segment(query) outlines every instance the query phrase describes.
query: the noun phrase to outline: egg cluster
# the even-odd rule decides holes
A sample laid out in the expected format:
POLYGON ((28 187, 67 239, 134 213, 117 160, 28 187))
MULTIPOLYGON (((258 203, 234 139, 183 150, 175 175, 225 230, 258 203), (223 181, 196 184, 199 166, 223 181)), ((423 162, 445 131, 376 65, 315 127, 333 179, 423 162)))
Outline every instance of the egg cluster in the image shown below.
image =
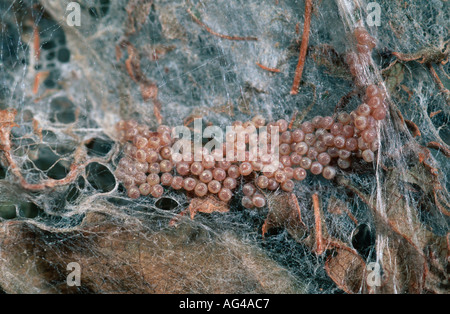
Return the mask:
POLYGON ((138 124, 135 120, 122 121, 117 124, 120 140, 125 142, 123 158, 119 161, 116 173, 117 178, 123 183, 130 198, 150 195, 156 198, 161 197, 165 189, 184 190, 196 197, 203 197, 209 194, 215 194, 222 201, 229 201, 237 187, 241 184, 243 193, 242 204, 245 208, 264 207, 266 203, 263 191, 274 191, 278 189, 288 192, 294 190, 294 181, 303 181, 309 172, 314 175, 321 175, 326 179, 333 180, 338 168, 349 169, 352 157, 361 158, 371 163, 378 148, 377 133, 377 121, 384 119, 387 113, 384 104, 385 94, 377 85, 370 85, 366 89, 363 103, 350 113, 341 112, 335 116, 316 116, 310 121, 303 122, 298 129, 290 129, 287 121, 282 119, 267 123, 261 115, 245 122, 237 121, 233 123, 234 134, 230 139, 236 149, 240 144, 244 152, 243 160, 238 162, 237 151, 231 160, 226 153, 225 143, 223 149, 210 151, 203 147, 195 160, 193 155, 176 158, 171 149, 175 141, 171 135, 172 129, 164 125, 159 126, 155 132, 150 130, 148 126, 138 124), (249 148, 249 136, 244 136, 245 141, 238 141, 240 130, 246 130, 249 126, 266 127, 267 149, 265 154, 257 154, 249 148), (278 149, 274 150, 271 140, 272 134, 278 134, 278 149))

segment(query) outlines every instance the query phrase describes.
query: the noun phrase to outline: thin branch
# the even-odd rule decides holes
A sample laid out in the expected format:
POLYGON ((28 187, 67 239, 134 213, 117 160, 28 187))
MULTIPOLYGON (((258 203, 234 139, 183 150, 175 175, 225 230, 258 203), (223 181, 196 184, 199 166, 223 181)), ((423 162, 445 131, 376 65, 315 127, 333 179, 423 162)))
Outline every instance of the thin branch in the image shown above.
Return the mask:
POLYGON ((443 93, 448 106, 449 104, 450 106, 450 91, 447 89, 446 89, 444 85, 440 79, 433 66, 431 63, 428 63, 427 66, 429 70, 432 75, 433 79, 438 87, 439 91, 443 93))
POLYGON ((295 96, 298 92, 298 90, 301 79, 307 52, 307 49, 309 40, 310 26, 311 18, 312 4, 312 0, 306 0, 305 5, 305 18, 302 39, 298 63, 295 72, 294 79, 292 87, 290 94, 295 96))
POLYGON ((292 116, 292 117, 288 126, 288 128, 290 131, 293 127, 295 120, 297 116, 298 112, 296 109, 295 111, 292 116))
MULTIPOLYGON (((400 60, 406 62, 414 61, 420 59, 420 58, 424 59, 425 57, 422 53, 418 53, 410 54, 398 52, 392 52, 392 54, 400 60)), ((419 63, 423 63, 423 59, 422 61, 418 61, 419 63)))
POLYGON ((45 180, 40 183, 32 184, 27 182, 25 178, 22 175, 19 168, 12 158, 10 151, 4 151, 4 155, 14 175, 18 178, 20 183, 23 188, 29 190, 38 191, 57 186, 67 185, 77 179, 79 175, 90 162, 79 164, 75 162, 70 166, 70 171, 65 178, 57 180, 55 179, 49 179, 45 180))
POLYGON ((319 198, 317 193, 312 194, 314 212, 315 222, 315 234, 316 248, 316 252, 319 256, 320 255, 324 252, 324 246, 322 234, 322 223, 321 218, 322 220, 320 209, 319 198))
POLYGON ((445 156, 450 158, 450 149, 442 144, 437 142, 432 141, 432 142, 427 143, 427 147, 430 148, 438 150, 442 152, 445 156))
POLYGON ((17 111, 15 110, 0 110, 0 151, 3 151, 3 154, 12 172, 18 179, 21 185, 24 189, 36 191, 43 190, 47 188, 52 188, 56 186, 65 185, 73 182, 91 161, 82 163, 85 158, 86 154, 84 147, 84 144, 78 147, 75 153, 75 162, 70 166, 70 171, 65 178, 59 180, 51 179, 44 180, 40 183, 32 184, 26 181, 21 172, 19 167, 15 162, 11 154, 11 141, 10 136, 12 127, 19 127, 14 122, 17 111))
POLYGON ((33 47, 35 55, 35 58, 36 62, 39 62, 41 52, 40 47, 40 40, 39 31, 36 25, 34 25, 33 28, 33 47))
POLYGON ((408 128, 412 133, 413 137, 421 136, 421 133, 419 127, 413 122, 409 120, 405 119, 404 121, 408 128))
POLYGON ((298 216, 298 223, 304 228, 306 228, 306 226, 302 220, 301 215, 301 210, 299 205, 298 200, 295 194, 293 193, 291 193, 290 196, 290 205, 294 208, 296 213, 298 216))
POLYGON ((214 31, 196 17, 188 7, 187 9, 188 13, 194 21, 195 22, 201 26, 207 31, 213 35, 224 39, 240 41, 256 41, 259 39, 256 37, 249 36, 247 37, 235 36, 231 36, 218 33, 214 31))
POLYGON ((280 73, 281 71, 279 69, 267 67, 257 62, 256 61, 256 65, 258 65, 261 69, 271 72, 276 73, 280 73))
POLYGON ((438 110, 438 111, 431 112, 429 116, 431 118, 432 118, 438 114, 442 112, 442 110, 438 110))
POLYGON ((37 94, 38 93, 40 84, 44 78, 48 77, 48 76, 50 72, 48 71, 37 72, 34 78, 33 87, 33 91, 32 89, 33 94, 37 94))

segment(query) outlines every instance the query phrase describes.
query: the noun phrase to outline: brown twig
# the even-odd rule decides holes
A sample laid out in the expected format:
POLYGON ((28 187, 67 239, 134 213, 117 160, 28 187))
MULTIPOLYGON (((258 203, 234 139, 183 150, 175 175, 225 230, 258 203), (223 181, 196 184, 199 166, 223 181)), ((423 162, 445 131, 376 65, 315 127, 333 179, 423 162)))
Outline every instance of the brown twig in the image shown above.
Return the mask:
POLYGON ((447 147, 446 147, 440 143, 432 141, 432 142, 427 143, 427 147, 430 148, 438 150, 442 152, 445 156, 450 158, 450 149, 447 147))
POLYGON ((259 39, 256 37, 248 36, 244 37, 238 36, 231 36, 218 33, 214 31, 196 17, 189 8, 187 8, 187 12, 196 23, 201 26, 207 31, 213 35, 224 39, 239 41, 256 41, 259 39))
POLYGON ((290 130, 292 129, 296 118, 298 113, 297 109, 293 114, 289 124, 288 127, 289 131, 290 130))
POLYGON ((154 109, 154 114, 157 120, 158 124, 162 124, 162 120, 163 118, 161 114, 161 110, 162 106, 161 102, 155 97, 154 99, 153 97, 154 109))
POLYGON ((75 162, 70 166, 70 171, 65 178, 57 180, 55 179, 50 179, 44 180, 40 183, 32 184, 27 182, 25 178, 22 175, 19 168, 12 158, 10 151, 4 151, 4 154, 9 165, 14 175, 18 178, 20 183, 23 188, 29 190, 38 191, 43 190, 47 188, 52 188, 56 186, 66 185, 74 181, 78 177, 82 170, 86 167, 88 163, 83 164, 79 164, 75 162))
POLYGON ((404 121, 408 128, 412 133, 413 137, 421 136, 421 133, 419 127, 413 122, 409 120, 405 119, 404 121))
POLYGON ((298 217, 298 221, 297 221, 302 227, 306 228, 306 226, 302 220, 301 215, 301 211, 300 206, 298 202, 298 200, 295 194, 291 192, 290 196, 290 200, 289 200, 291 207, 293 207, 298 217))
MULTIPOLYGON (((37 25, 33 25, 33 42, 34 58, 37 63, 39 62, 41 52, 40 45, 40 38, 39 31, 37 25)), ((44 76, 48 75, 48 71, 46 72, 37 72, 34 78, 33 89, 33 94, 37 94, 42 76, 44 76)))
POLYGON ((39 72, 35 74, 33 85, 33 91, 32 89, 33 94, 37 94, 39 89, 40 84, 43 78, 47 77, 49 75, 49 71, 42 71, 44 72, 39 72))
POLYGON ((314 212, 315 222, 315 233, 316 249, 315 249, 317 254, 320 255, 324 252, 324 246, 322 234, 322 225, 320 207, 318 194, 316 193, 312 194, 314 212))
POLYGON ((310 26, 311 18, 312 4, 312 0, 305 0, 305 18, 303 30, 302 41, 300 49, 299 60, 295 72, 294 79, 292 87, 290 94, 295 96, 298 92, 298 90, 301 79, 307 52, 307 49, 309 40, 310 26))
POLYGON ((392 52, 392 54, 400 60, 405 62, 414 61, 419 59, 422 58, 422 61, 418 61, 419 63, 423 63, 423 59, 426 58, 421 54, 410 54, 398 52, 392 52))
POLYGON ((429 116, 431 118, 432 118, 438 114, 442 112, 442 110, 438 110, 438 111, 431 112, 429 116))
POLYGON ((415 61, 422 64, 429 64, 433 63, 445 65, 448 61, 450 52, 450 45, 448 40, 439 47, 425 47, 414 53, 410 53, 392 52, 392 55, 396 56, 400 61, 406 62, 415 61))
POLYGON ((433 66, 431 63, 428 63, 427 66, 429 70, 432 75, 433 79, 438 87, 439 91, 443 93, 445 97, 448 106, 449 104, 450 106, 450 91, 447 89, 446 89, 444 85, 440 79, 433 66))
POLYGON ((75 153, 75 161, 71 166, 69 174, 65 178, 58 180, 52 179, 48 179, 36 184, 29 184, 24 177, 23 177, 19 167, 15 162, 11 154, 11 141, 10 136, 12 127, 17 127, 18 125, 14 123, 17 112, 16 110, 0 110, 0 150, 3 151, 4 156, 11 169, 11 171, 19 180, 21 186, 25 189, 36 191, 42 190, 48 188, 52 188, 56 186, 67 184, 74 181, 82 170, 86 167, 88 163, 81 164, 81 160, 84 158, 85 154, 83 154, 83 146, 80 146, 75 153))
POLYGON ((421 153, 419 153, 419 160, 430 173, 432 175, 436 178, 438 178, 439 174, 439 172, 437 168, 436 168, 428 161, 430 157, 431 153, 427 148, 423 147, 422 148, 423 154, 421 153))
POLYGON ((444 207, 441 203, 438 196, 437 191, 436 189, 433 189, 433 192, 435 203, 438 208, 444 215, 449 216, 450 216, 450 211, 449 211, 446 209, 444 207))
POLYGON ((36 25, 34 25, 33 28, 33 46, 35 54, 35 60, 38 61, 39 61, 40 57, 40 40, 39 31, 36 25))
POLYGON ((282 71, 278 70, 280 69, 274 68, 267 67, 257 62, 256 61, 256 65, 257 65, 264 70, 275 73, 279 73, 282 71))
POLYGON ((128 43, 127 48, 128 53, 128 57, 125 62, 125 65, 127 72, 132 80, 136 82, 138 81, 136 77, 135 76, 135 70, 139 65, 139 63, 136 67, 135 56, 138 54, 136 54, 134 46, 130 43, 128 43))

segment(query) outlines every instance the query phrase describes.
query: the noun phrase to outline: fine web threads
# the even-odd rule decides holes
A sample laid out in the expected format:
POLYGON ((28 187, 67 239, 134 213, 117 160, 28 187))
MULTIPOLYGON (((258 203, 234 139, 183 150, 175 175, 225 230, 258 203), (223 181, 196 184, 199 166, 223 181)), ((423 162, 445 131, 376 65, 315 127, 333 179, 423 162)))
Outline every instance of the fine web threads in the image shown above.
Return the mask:
MULTIPOLYGON (((308 172, 314 175, 322 175, 326 180, 331 180, 336 176, 337 168, 350 169, 352 157, 362 158, 367 163, 374 162, 379 143, 378 136, 378 121, 385 119, 387 113, 385 103, 386 94, 383 88, 373 84, 367 84, 364 79, 364 68, 377 41, 362 27, 357 27, 354 32, 356 43, 356 51, 347 55, 347 62, 356 84, 366 86, 362 102, 355 110, 349 113, 340 112, 334 117, 315 116, 311 121, 304 121, 299 128, 291 130, 287 121, 283 119, 265 124, 266 120, 261 114, 246 122, 238 121, 233 122, 233 130, 237 135, 227 133, 225 140, 244 152, 244 159, 240 159, 236 153, 230 161, 228 156, 222 161, 226 147, 221 151, 208 151, 204 146, 195 158, 174 158, 171 148, 174 143, 171 126, 160 125, 155 132, 134 120, 120 121, 117 125, 120 141, 125 142, 124 155, 117 167, 116 176, 125 186, 128 196, 135 199, 144 196, 162 197, 165 187, 185 191, 197 197, 203 197, 213 194, 223 201, 228 202, 241 181, 250 182, 243 186, 243 196, 241 203, 245 208, 264 207, 266 203, 263 191, 274 191, 280 189, 286 192, 294 191, 295 181, 305 180, 308 172), (255 159, 249 145, 249 135, 238 136, 241 131, 250 126, 257 128, 265 126, 272 137, 274 128, 278 136, 275 150, 265 149, 266 154, 256 154, 255 159)), ((271 138, 267 135, 267 147, 271 146, 271 138)))

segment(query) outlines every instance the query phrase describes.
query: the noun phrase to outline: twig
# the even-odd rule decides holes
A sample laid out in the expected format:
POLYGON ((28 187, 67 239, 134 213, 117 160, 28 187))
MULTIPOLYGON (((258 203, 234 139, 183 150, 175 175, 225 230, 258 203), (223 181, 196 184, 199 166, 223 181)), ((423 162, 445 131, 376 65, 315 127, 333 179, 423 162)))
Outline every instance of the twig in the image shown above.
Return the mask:
POLYGON ((35 54, 35 60, 38 62, 40 58, 40 39, 38 27, 35 24, 33 27, 33 36, 34 34, 33 41, 33 46, 35 54))
POLYGON ((158 124, 162 124, 162 120, 163 118, 161 114, 161 111, 162 105, 158 98, 154 97, 156 98, 153 98, 154 108, 154 114, 157 120, 158 124))
POLYGON ((264 70, 275 73, 279 73, 281 71, 278 69, 274 68, 270 68, 263 65, 257 62, 256 61, 256 65, 257 65, 264 70))
POLYGON ((437 85, 439 90, 445 95, 445 100, 446 98, 447 105, 450 105, 450 91, 447 89, 446 89, 435 70, 432 64, 428 62, 427 66, 434 80, 437 85))
POLYGON ((438 111, 431 112, 429 116, 431 117, 429 118, 432 118, 438 114, 442 112, 442 110, 438 110, 438 111))
MULTIPOLYGON (((38 63, 40 59, 41 52, 40 45, 40 38, 39 31, 37 25, 33 24, 33 42, 34 58, 36 63, 38 63)), ((33 94, 37 94, 42 76, 44 76, 48 75, 48 71, 46 72, 37 72, 34 78, 33 89, 33 94)))
POLYGON ((316 248, 316 252, 319 256, 320 255, 324 252, 324 245, 322 235, 322 225, 319 201, 319 198, 317 193, 312 194, 314 212, 315 222, 315 234, 316 248))
POLYGON ((27 182, 25 178, 22 175, 19 168, 15 163, 11 156, 10 151, 4 151, 4 154, 9 164, 14 175, 18 178, 21 185, 24 189, 36 191, 43 190, 47 188, 52 188, 56 186, 66 185, 74 181, 89 163, 80 164, 74 163, 71 166, 70 171, 65 178, 59 180, 53 179, 49 179, 45 180, 40 183, 32 184, 27 182))
POLYGON ((406 62, 415 61, 422 64, 429 64, 434 63, 444 65, 448 62, 450 51, 450 47, 449 40, 445 41, 440 47, 425 47, 421 49, 415 53, 410 53, 392 52, 392 55, 396 56, 400 60, 406 62))
POLYGON ((299 60, 295 72, 294 79, 292 87, 290 94, 293 95, 297 95, 299 86, 301 80, 302 74, 304 67, 309 39, 310 27, 311 18, 312 4, 312 0, 306 0, 305 5, 305 18, 303 30, 302 41, 300 49, 299 60))
POLYGON ((413 137, 421 136, 421 133, 419 127, 413 122, 409 120, 405 119, 404 121, 405 123, 412 133, 413 137))
POLYGON ((427 147, 429 148, 436 149, 442 152, 445 156, 450 158, 450 149, 446 147, 440 143, 432 141, 432 142, 427 143, 427 147))
POLYGON ((135 59, 136 54, 134 46, 130 45, 132 44, 130 42, 127 46, 128 55, 129 55, 125 62, 125 66, 128 73, 131 79, 136 82, 138 81, 136 77, 135 76, 135 67, 136 69, 135 63, 135 59))
POLYGON ((449 216, 450 216, 450 211, 446 210, 443 205, 442 206, 439 200, 439 197, 436 189, 433 189, 434 199, 435 199, 435 203, 438 208, 444 215, 449 216))
POLYGON ((293 193, 291 193, 290 196, 290 205, 295 208, 295 211, 298 216, 298 222, 302 227, 306 228, 306 226, 302 220, 301 215, 301 210, 299 205, 298 200, 295 194, 293 193))
POLYGON ((218 33, 214 31, 201 21, 193 14, 189 8, 186 9, 188 13, 196 23, 203 27, 207 31, 213 35, 224 39, 240 41, 256 41, 259 39, 256 37, 249 36, 247 37, 235 36, 231 36, 218 33))
POLYGON ((37 94, 39 89, 40 83, 41 82, 43 78, 47 77, 49 75, 49 71, 42 71, 44 72, 39 72, 35 74, 33 85, 33 91, 32 89, 33 94, 37 94))
POLYGON ((419 162, 421 162, 424 166, 433 176, 437 178, 439 176, 439 172, 438 169, 433 166, 428 160, 430 157, 431 153, 427 148, 423 147, 422 148, 422 152, 423 150, 424 154, 419 154, 419 162))
POLYGON ((81 172, 90 162, 81 163, 81 160, 85 158, 84 144, 80 146, 75 153, 75 162, 70 166, 70 171, 65 178, 59 180, 53 179, 48 179, 36 184, 31 184, 26 181, 21 172, 19 167, 15 162, 11 154, 11 141, 10 136, 12 127, 17 127, 19 126, 13 122, 18 111, 14 110, 0 110, 0 151, 3 151, 6 160, 10 167, 13 174, 18 178, 21 185, 24 189, 36 191, 42 190, 48 188, 52 188, 56 186, 65 185, 74 181, 78 177, 81 172))
POLYGON ((385 72, 390 70, 398 61, 399 60, 397 56, 397 59, 396 59, 389 64, 386 68, 381 69, 381 73, 384 74, 385 72))
POLYGON ((296 118, 298 113, 297 109, 293 114, 289 124, 288 127, 289 131, 290 130, 292 129, 296 118))
POLYGON ((392 54, 400 60, 405 62, 414 61, 419 59, 422 58, 422 61, 418 61, 419 63, 423 63, 425 58, 425 56, 420 53, 412 54, 403 53, 399 52, 392 52, 392 54))

